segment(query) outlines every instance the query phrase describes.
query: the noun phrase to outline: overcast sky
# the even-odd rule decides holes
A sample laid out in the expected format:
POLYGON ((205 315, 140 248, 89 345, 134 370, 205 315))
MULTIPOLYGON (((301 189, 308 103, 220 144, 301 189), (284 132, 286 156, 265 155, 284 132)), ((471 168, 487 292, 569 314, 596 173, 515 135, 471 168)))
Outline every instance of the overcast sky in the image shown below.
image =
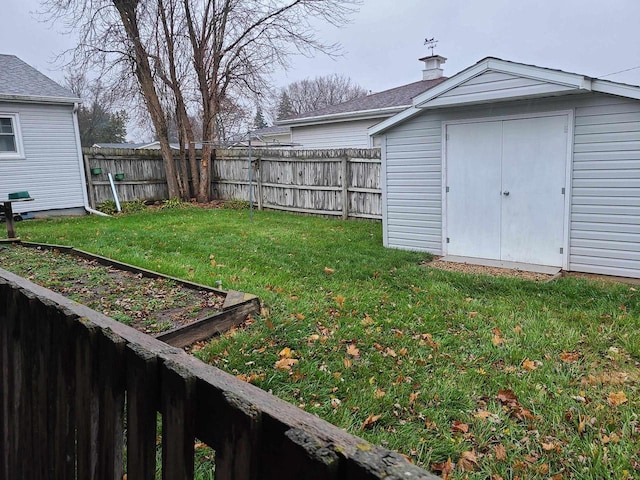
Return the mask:
MULTIPOLYGON (((423 65, 417 59, 430 53, 423 44, 426 37, 435 37, 439 40, 436 53, 448 58, 444 67, 445 75, 450 76, 487 56, 491 56, 598 77, 640 66, 640 0, 365 0, 350 24, 340 28, 324 26, 318 34, 328 42, 341 42, 345 54, 336 60, 321 56, 310 59, 299 57, 292 59, 292 68, 287 72, 275 72, 274 83, 281 85, 304 78, 340 72, 370 90, 378 91, 420 80, 423 65)), ((39 8, 39 0, 0 0, 3 6, 0 33, 0 53, 14 54, 59 82, 64 76, 53 62, 56 55, 74 44, 74 37, 60 33, 61 28, 39 22, 33 12, 39 8)), ((640 67, 631 71, 605 77, 610 80, 640 85, 640 67)))

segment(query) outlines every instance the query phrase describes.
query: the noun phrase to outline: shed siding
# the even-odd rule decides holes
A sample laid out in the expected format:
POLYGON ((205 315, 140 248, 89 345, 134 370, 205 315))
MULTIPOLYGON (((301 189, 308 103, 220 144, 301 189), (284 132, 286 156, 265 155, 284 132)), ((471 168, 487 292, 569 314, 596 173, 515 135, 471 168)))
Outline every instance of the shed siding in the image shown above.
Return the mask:
POLYGON ((534 79, 516 76, 500 72, 487 72, 470 79, 429 101, 429 106, 445 106, 466 103, 482 102, 509 97, 515 97, 529 95, 542 95, 571 90, 574 88, 549 83, 534 79))
POLYGON ((329 149, 352 148, 369 148, 369 143, 368 128, 380 122, 383 119, 373 119, 348 122, 340 122, 299 127, 291 127, 291 136, 292 142, 297 148, 306 149, 329 149))
POLYGON ((442 255, 442 121, 485 118, 562 110, 575 110, 574 124, 569 262, 569 270, 625 276, 640 277, 640 101, 601 94, 582 94, 530 101, 496 103, 486 106, 434 110, 404 122, 386 133, 386 152, 383 171, 386 178, 387 218, 384 228, 387 246, 426 251, 442 255))
POLYGON ((25 155, 25 159, 0 159, 0 197, 6 197, 9 192, 29 190, 34 202, 17 203, 13 206, 16 212, 49 210, 82 207, 84 203, 83 194, 84 187, 80 170, 78 154, 79 148, 77 144, 71 105, 47 105, 8 103, 0 102, 0 113, 18 113, 25 155))
POLYGON ((640 102, 609 97, 605 97, 597 102, 578 105, 575 111, 575 123, 570 256, 570 270, 625 276, 640 277, 640 120, 628 121, 632 118, 640 119, 640 102))

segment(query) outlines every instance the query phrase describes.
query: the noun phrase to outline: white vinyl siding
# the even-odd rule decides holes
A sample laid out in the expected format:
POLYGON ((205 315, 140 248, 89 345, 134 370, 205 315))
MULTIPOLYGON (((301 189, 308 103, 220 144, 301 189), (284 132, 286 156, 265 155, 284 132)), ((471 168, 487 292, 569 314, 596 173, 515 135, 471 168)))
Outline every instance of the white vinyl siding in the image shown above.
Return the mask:
POLYGON ((576 107, 570 254, 570 270, 636 277, 640 277, 640 102, 612 97, 602 97, 596 102, 576 107))
POLYGON ((310 126, 291 127, 291 140, 295 147, 301 149, 330 149, 353 148, 369 148, 369 141, 368 128, 380 122, 383 119, 371 119, 346 122, 340 122, 321 124, 310 126))
POLYGON ((466 81, 433 99, 428 102, 429 107, 456 105, 468 103, 476 103, 507 98, 516 98, 520 96, 536 96, 573 90, 573 87, 567 87, 534 79, 516 76, 500 72, 487 72, 466 81))
POLYGON ((532 101, 502 102, 463 108, 451 108, 428 111, 393 128, 386 133, 386 144, 383 166, 386 185, 386 218, 384 224, 386 246, 442 254, 442 121, 483 118, 574 109, 573 156, 569 243, 569 270, 640 278, 640 101, 603 94, 580 94, 532 101))
POLYGON ((35 200, 31 202, 17 203, 13 206, 16 212, 49 210, 82 207, 84 203, 83 190, 84 186, 79 165, 79 146, 76 141, 76 137, 72 105, 48 105, 9 103, 0 103, 0 112, 9 112, 19 115, 20 127, 24 152, 22 159, 0 159, 0 198, 6 198, 9 192, 28 191, 35 200))

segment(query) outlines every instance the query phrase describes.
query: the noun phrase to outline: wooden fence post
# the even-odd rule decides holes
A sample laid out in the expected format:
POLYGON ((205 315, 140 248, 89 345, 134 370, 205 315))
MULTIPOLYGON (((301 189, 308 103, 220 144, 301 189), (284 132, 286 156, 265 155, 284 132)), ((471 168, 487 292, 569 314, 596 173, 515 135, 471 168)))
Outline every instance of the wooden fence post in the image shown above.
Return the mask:
POLYGON ((263 210, 263 206, 262 183, 262 162, 261 157, 256 158, 258 168, 257 177, 257 190, 258 210, 263 210))
POLYGON ((94 187, 89 163, 89 159, 87 155, 83 155, 85 173, 85 177, 87 182, 87 186, 86 187, 88 192, 89 204, 92 209, 95 209, 96 203, 94 187))
POLYGON ((349 182, 348 174, 349 168, 348 157, 345 155, 342 159, 342 219, 348 219, 348 206, 349 198, 348 194, 349 182))

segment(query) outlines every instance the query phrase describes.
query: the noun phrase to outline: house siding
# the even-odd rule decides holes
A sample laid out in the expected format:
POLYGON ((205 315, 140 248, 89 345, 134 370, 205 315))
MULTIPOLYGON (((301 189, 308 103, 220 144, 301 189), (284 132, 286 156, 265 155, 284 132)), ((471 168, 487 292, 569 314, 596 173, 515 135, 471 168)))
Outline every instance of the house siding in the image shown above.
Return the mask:
POLYGON ((409 120, 386 132, 383 172, 386 189, 387 215, 384 224, 386 246, 426 251, 442 255, 442 123, 448 121, 570 110, 574 111, 573 159, 571 171, 571 183, 569 247, 569 270, 640 278, 640 101, 602 94, 580 94, 529 101, 504 102, 472 107, 433 110, 409 120))
POLYGON ((369 148, 369 141, 368 128, 378 123, 384 119, 375 119, 346 122, 340 122, 307 126, 297 126, 291 127, 291 139, 296 148, 305 149, 329 149, 352 148, 369 148))
POLYGON ((62 209, 82 207, 84 203, 83 190, 84 186, 79 164, 79 146, 76 140, 72 105, 46 105, 0 102, 0 113, 18 113, 25 158, 19 159, 0 159, 0 197, 6 197, 9 192, 28 190, 35 201, 15 204, 14 211, 18 212, 62 209))

